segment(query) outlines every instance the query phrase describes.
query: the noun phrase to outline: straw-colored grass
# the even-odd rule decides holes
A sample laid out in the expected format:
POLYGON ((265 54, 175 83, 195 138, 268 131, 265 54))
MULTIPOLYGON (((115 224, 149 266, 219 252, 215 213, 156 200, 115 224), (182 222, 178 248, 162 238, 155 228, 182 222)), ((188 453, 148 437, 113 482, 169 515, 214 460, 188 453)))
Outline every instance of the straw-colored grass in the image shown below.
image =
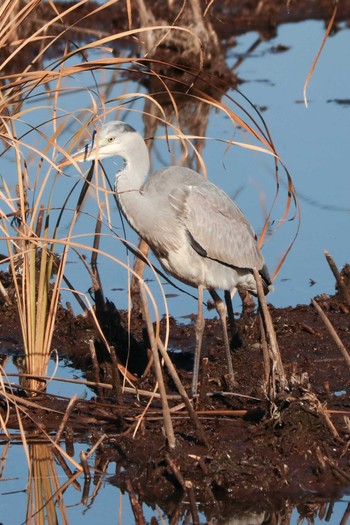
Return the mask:
MULTIPOLYGON (((61 56, 48 64, 48 52, 59 40, 63 43, 66 33, 88 17, 118 2, 110 0, 80 19, 77 9, 87 3, 83 1, 59 13, 54 2, 50 2, 51 16, 30 34, 20 30, 40 4, 34 0, 22 4, 6 0, 0 8, 0 48, 7 46, 9 50, 0 67, 3 74, 0 89, 0 138, 4 146, 2 154, 11 161, 11 179, 4 177, 0 191, 2 204, 0 211, 0 236, 7 249, 8 264, 13 278, 16 302, 22 330, 28 376, 45 376, 51 352, 57 312, 69 255, 72 249, 82 253, 87 251, 99 253, 104 251, 94 249, 94 231, 86 235, 85 243, 75 235, 75 230, 88 190, 94 194, 97 204, 95 216, 100 215, 108 235, 114 235, 113 193, 98 166, 89 171, 80 194, 76 199, 67 191, 67 198, 57 202, 56 187, 62 175, 57 169, 57 158, 64 156, 69 160, 71 151, 88 135, 92 125, 124 111, 141 112, 145 122, 154 122, 166 131, 156 138, 181 146, 184 160, 190 153, 196 157, 198 168, 206 175, 205 164, 201 156, 199 144, 205 141, 205 123, 186 134, 182 130, 177 94, 185 95, 192 106, 201 105, 201 115, 208 119, 211 110, 220 111, 228 117, 234 129, 238 127, 244 131, 248 140, 227 140, 227 147, 238 147, 269 155, 276 167, 276 195, 265 222, 260 240, 262 244, 268 227, 273 206, 279 197, 279 174, 277 166, 280 161, 266 125, 256 109, 247 102, 248 110, 218 87, 216 98, 212 94, 215 87, 208 80, 201 83, 201 89, 194 87, 205 58, 196 33, 186 27, 179 27, 175 24, 140 27, 111 35, 105 35, 81 46, 72 46, 67 42, 61 56), (174 67, 163 74, 153 70, 157 46, 176 32, 193 40, 193 59, 196 66, 193 71, 186 69, 188 85, 184 87, 181 77, 181 67, 174 67), (122 71, 125 76, 129 67, 134 75, 156 77, 164 88, 163 95, 132 92, 115 95, 107 84, 105 90, 98 84, 97 74, 113 77, 110 71, 122 71), (140 60, 135 57, 115 56, 111 45, 124 38, 141 38, 152 33, 152 59, 147 56, 140 60), (79 88, 89 93, 91 106, 67 110, 63 102, 79 88), (16 61, 35 41, 38 51, 31 63, 18 72, 14 72, 16 61), (135 108, 130 104, 137 99, 144 101, 144 109, 135 108), (74 24, 70 26, 66 21, 73 12, 77 15, 74 24), (95 84, 93 89, 85 85, 87 73, 95 84), (64 141, 70 128, 72 138, 66 148, 64 141), (167 88, 170 79, 179 90, 167 88), (164 95, 168 102, 168 108, 163 108, 164 95), (40 104, 28 103, 36 97, 40 104), (210 95, 203 89, 206 81, 210 95), (57 24, 61 24, 61 31, 57 34, 57 24), (62 233, 63 221, 67 230, 62 233)), ((277 225, 276 230, 290 217, 293 200, 298 214, 298 205, 292 181, 287 171, 288 190, 282 217, 277 225)), ((30 378, 27 386, 33 391, 44 389, 46 383, 30 378)), ((73 163, 75 171, 80 177, 84 176, 77 165, 73 163)), ((85 312, 93 311, 83 300, 85 312)), ((73 290, 76 297, 81 297, 81 291, 73 290)), ((128 10, 130 27, 132 22, 131 10, 128 10)), ((119 258, 112 257, 117 264, 122 264, 119 258)), ((284 258, 277 266, 275 275, 279 270, 284 258)))

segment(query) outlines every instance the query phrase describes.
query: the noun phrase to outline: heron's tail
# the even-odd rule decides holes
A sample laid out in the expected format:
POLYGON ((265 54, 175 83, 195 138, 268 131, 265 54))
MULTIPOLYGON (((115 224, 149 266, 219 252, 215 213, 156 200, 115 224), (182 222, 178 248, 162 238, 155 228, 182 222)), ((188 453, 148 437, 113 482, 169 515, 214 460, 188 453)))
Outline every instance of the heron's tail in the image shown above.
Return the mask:
POLYGON ((262 278, 263 287, 265 295, 266 295, 273 292, 274 291, 274 287, 267 267, 265 263, 264 265, 260 271, 261 272, 259 272, 262 278))

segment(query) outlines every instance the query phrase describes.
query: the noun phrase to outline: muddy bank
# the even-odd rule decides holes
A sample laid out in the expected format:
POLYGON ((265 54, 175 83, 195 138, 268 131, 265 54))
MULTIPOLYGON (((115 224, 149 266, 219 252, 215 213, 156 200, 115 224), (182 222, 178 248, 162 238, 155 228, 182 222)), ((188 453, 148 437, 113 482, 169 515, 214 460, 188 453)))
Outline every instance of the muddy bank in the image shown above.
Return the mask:
MULTIPOLYGON (((130 493, 134 493, 149 505, 158 505, 169 515, 189 507, 191 498, 201 505, 207 516, 228 516, 237 511, 237 498, 240 511, 248 511, 252 500, 262 511, 276 512, 286 497, 292 502, 317 497, 337 498, 350 485, 348 448, 350 435, 350 373, 336 345, 313 306, 301 305, 294 308, 277 309, 270 306, 284 364, 290 383, 289 390, 280 393, 275 404, 271 405, 264 392, 264 374, 258 320, 254 312, 244 314, 237 322, 245 345, 232 353, 236 379, 234 390, 229 393, 226 382, 226 368, 220 322, 208 319, 205 332, 204 351, 209 360, 202 378, 202 397, 194 404, 209 446, 203 445, 169 375, 165 373, 177 445, 174 451, 169 452, 164 434, 161 404, 157 398, 146 408, 155 383, 152 369, 142 378, 148 357, 143 321, 136 315, 132 320, 132 357, 129 362, 129 371, 137 378, 138 396, 129 390, 117 395, 111 384, 115 375, 112 361, 105 351, 98 353, 98 371, 93 367, 87 341, 94 337, 98 348, 98 341, 88 320, 61 309, 57 326, 54 346, 60 350, 61 357, 84 372, 87 380, 94 382, 99 377, 100 385, 91 386, 95 394, 92 400, 77 399, 68 417, 62 437, 67 449, 73 451, 76 440, 94 443, 104 435, 96 454, 97 474, 110 462, 116 462, 116 475, 109 481, 130 493)), ((46 432, 56 432, 67 409, 68 400, 44 394, 31 400, 30 415, 22 421, 30 437, 33 430, 38 437, 37 421, 46 432)), ((183 326, 171 320, 169 352, 188 392, 190 388, 194 344, 193 325, 183 326)), ((21 354, 21 336, 15 312, 9 306, 1 304, 0 351, 4 360, 21 354)), ((350 348, 349 309, 337 292, 333 297, 323 296, 317 298, 346 347, 350 348)), ((117 311, 109 303, 106 307, 110 337, 118 335, 113 342, 121 362, 125 363, 127 352, 121 345, 127 340, 126 313, 117 311)), ((16 413, 12 410, 7 428, 18 428, 16 413)), ((18 403, 26 403, 26 394, 18 388, 18 403)), ((3 394, 2 411, 6 407, 3 394)))

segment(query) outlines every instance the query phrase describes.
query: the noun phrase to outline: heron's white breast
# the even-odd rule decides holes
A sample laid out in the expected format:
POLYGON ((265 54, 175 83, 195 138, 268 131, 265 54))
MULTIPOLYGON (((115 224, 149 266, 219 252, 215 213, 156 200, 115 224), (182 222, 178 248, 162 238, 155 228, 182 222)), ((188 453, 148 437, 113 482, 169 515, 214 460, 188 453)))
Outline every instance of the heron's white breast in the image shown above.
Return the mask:
POLYGON ((215 289, 228 290, 237 287, 256 292, 256 286, 254 278, 251 272, 245 269, 233 268, 211 259, 202 256, 186 244, 177 251, 171 251, 166 258, 159 257, 160 262, 165 270, 174 277, 187 284, 194 287, 201 285, 207 289, 215 289))

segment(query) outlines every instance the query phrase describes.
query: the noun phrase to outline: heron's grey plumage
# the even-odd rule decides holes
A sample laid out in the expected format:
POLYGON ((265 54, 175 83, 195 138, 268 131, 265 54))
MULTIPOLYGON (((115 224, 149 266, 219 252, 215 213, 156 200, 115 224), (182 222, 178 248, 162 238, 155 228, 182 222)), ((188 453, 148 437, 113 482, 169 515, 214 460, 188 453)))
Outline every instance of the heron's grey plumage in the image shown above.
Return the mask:
MULTIPOLYGON (((212 292, 216 289, 229 290, 235 287, 256 293, 256 285, 252 272, 253 268, 260 271, 268 289, 271 282, 263 257, 258 247, 254 230, 242 212, 224 191, 189 168, 174 166, 162 169, 149 176, 149 154, 143 138, 129 125, 123 122, 115 121, 103 126, 97 135, 96 142, 77 160, 93 160, 115 155, 124 158, 124 168, 117 173, 115 187, 121 208, 128 222, 149 245, 167 272, 186 284, 211 291, 217 305, 219 300, 217 295, 212 292)), ((223 321, 222 308, 220 314, 223 321)))

